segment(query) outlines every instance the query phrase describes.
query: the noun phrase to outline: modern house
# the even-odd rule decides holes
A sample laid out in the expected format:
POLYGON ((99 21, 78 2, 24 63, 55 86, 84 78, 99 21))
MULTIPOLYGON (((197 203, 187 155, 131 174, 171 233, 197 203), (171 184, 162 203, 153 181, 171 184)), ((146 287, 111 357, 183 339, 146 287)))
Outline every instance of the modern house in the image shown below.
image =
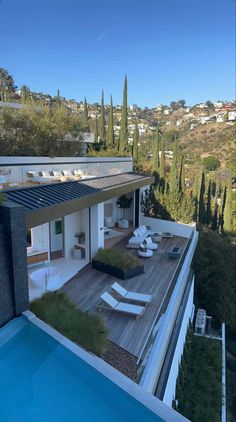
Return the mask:
MULTIPOLYGON (((0 161, 0 174, 7 178, 7 183, 18 183, 17 187, 11 187, 3 190, 4 201, 0 207, 0 244, 2 251, 0 262, 1 283, 0 288, 0 326, 27 310, 29 301, 41 295, 47 290, 56 290, 60 288, 83 310, 89 312, 98 312, 98 306, 102 294, 110 290, 115 278, 92 268, 90 263, 99 248, 117 248, 125 253, 136 255, 138 250, 126 248, 135 228, 142 225, 161 239, 157 249, 151 258, 143 259, 145 272, 123 283, 124 289, 150 295, 152 300, 140 318, 136 319, 131 316, 109 310, 99 310, 109 330, 109 340, 123 351, 124 366, 129 365, 139 389, 159 399, 170 407, 174 398, 178 371, 189 321, 193 319, 194 311, 193 299, 194 279, 192 268, 192 261, 198 238, 198 233, 195 225, 187 225, 145 217, 142 213, 142 194, 153 182, 153 177, 133 172, 131 158, 69 158, 3 157, 0 161), (33 182, 28 176, 30 172, 42 172, 42 170, 49 173, 67 171, 69 175, 65 181, 41 180, 33 182), (122 209, 120 199, 124 194, 131 206, 122 209), (169 259, 169 252, 176 247, 181 253, 173 259, 169 259), (83 171, 84 177, 76 179, 77 170, 83 171)), ((173 419, 169 416, 165 420, 185 420, 181 416, 173 412, 173 419)))

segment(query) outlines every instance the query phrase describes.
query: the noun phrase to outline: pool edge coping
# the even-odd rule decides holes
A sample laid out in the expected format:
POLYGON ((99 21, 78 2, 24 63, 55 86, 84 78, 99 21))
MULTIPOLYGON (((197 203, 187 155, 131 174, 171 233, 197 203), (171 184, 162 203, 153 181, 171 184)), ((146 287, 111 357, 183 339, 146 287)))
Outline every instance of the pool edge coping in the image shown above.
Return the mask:
POLYGON ((141 386, 130 379, 97 356, 85 350, 81 347, 70 340, 53 328, 37 317, 30 311, 28 310, 22 313, 23 316, 70 351, 112 382, 156 415, 168 422, 188 422, 189 420, 179 413, 165 404, 160 400, 144 390, 141 386))

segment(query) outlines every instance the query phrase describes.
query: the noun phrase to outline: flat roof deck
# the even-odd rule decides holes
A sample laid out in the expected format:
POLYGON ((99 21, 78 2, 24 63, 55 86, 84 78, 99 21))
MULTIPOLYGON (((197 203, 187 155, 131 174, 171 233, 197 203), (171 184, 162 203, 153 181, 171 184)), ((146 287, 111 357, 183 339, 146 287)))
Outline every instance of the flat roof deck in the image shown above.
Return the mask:
MULTIPOLYGON (((182 246, 184 251, 188 243, 188 239, 178 236, 171 238, 164 238, 159 244, 158 250, 153 253, 153 257, 144 259, 140 258, 144 264, 145 269, 145 273, 125 281, 91 268, 81 272, 63 286, 62 290, 70 297, 77 306, 85 311, 98 312, 104 319, 109 332, 108 339, 112 341, 138 358, 148 338, 154 323, 158 316, 160 317, 168 303, 172 292, 176 282, 174 275, 179 266, 181 258, 170 260, 167 253, 175 246, 182 246), (111 291, 111 284, 116 281, 128 290, 154 295, 151 303, 147 305, 143 315, 136 320, 134 317, 111 310, 98 309, 98 304, 101 303, 100 295, 105 291, 111 291)), ((130 253, 137 256, 137 250, 124 249, 130 235, 112 247, 118 249, 123 249, 125 254, 130 253)))

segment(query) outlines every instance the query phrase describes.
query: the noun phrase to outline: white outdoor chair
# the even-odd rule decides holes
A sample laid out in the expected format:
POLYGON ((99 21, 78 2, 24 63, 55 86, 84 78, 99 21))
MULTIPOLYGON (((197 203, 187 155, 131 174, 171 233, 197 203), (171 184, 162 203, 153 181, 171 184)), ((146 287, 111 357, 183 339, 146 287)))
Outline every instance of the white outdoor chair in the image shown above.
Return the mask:
POLYGON ((144 306, 129 304, 130 303, 119 302, 110 294, 108 292, 104 292, 100 297, 109 307, 112 310, 119 312, 124 313, 135 316, 136 318, 142 315, 145 309, 145 307, 144 306))
POLYGON ((111 287, 114 291, 118 293, 124 299, 131 300, 144 303, 150 303, 152 299, 152 295, 142 294, 144 293, 138 293, 130 291, 128 291, 118 283, 116 282, 114 282, 111 287))
POLYGON ((152 238, 151 237, 147 237, 144 241, 145 242, 143 242, 145 246, 146 244, 147 249, 156 250, 158 249, 158 245, 156 243, 152 242, 152 238))
POLYGON ((140 245, 140 249, 138 251, 138 255, 143 258, 148 258, 153 256, 153 251, 151 249, 147 249, 142 242, 140 245))

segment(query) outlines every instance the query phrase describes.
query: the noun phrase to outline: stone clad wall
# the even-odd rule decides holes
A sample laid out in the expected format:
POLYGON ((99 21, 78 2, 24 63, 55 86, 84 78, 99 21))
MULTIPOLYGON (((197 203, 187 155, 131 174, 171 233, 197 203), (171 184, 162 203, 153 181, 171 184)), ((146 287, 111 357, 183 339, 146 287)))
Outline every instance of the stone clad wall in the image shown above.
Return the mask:
POLYGON ((2 224, 0 224, 0 326, 15 316, 14 305, 14 301, 13 288, 11 280, 12 279, 11 262, 9 255, 9 243, 7 238, 6 227, 2 224))
POLYGON ((4 325, 7 322, 14 317, 19 315, 24 311, 28 309, 28 281, 26 253, 26 237, 25 212, 23 207, 11 204, 9 204, 0 206, 0 326, 4 325))

